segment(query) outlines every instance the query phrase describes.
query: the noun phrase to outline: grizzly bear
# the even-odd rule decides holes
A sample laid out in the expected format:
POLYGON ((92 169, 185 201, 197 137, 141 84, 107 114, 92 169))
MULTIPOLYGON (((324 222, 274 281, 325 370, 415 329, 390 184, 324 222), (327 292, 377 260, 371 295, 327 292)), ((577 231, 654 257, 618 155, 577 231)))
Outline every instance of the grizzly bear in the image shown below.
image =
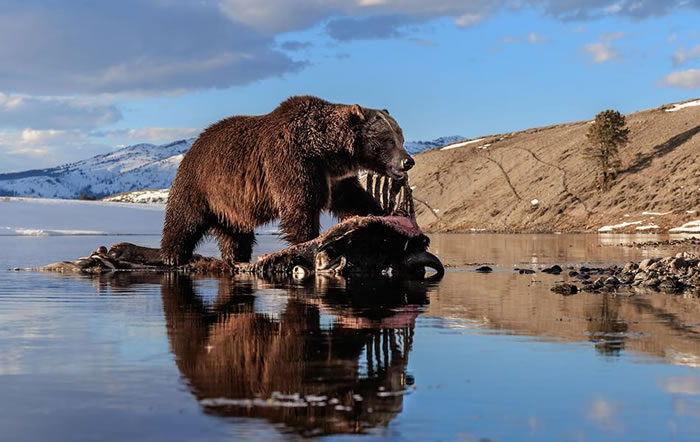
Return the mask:
POLYGON ((254 243, 254 228, 278 218, 286 240, 294 245, 318 237, 321 211, 328 210, 339 218, 355 215, 383 215, 383 209, 360 184, 357 174, 362 168, 400 181, 415 162, 404 148, 402 130, 386 110, 369 109, 354 105, 334 104, 312 96, 298 96, 289 98, 268 114, 257 116, 232 116, 210 126, 196 140, 181 162, 169 194, 160 251, 164 262, 170 265, 184 264, 190 260, 195 247, 205 234, 212 233, 218 242, 223 260, 230 262, 246 262, 250 260, 254 243))

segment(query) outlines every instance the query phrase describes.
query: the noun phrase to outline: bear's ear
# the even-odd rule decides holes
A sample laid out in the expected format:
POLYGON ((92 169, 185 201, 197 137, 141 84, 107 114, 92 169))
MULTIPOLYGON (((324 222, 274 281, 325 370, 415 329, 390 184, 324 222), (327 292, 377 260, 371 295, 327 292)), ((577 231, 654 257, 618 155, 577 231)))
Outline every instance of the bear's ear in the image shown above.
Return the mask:
POLYGON ((352 120, 359 121, 361 122, 366 120, 363 109, 357 104, 355 104, 349 107, 349 118, 352 122, 352 120))
POLYGON ((390 115, 389 111, 386 109, 382 109, 382 111, 386 113, 388 115, 390 115))

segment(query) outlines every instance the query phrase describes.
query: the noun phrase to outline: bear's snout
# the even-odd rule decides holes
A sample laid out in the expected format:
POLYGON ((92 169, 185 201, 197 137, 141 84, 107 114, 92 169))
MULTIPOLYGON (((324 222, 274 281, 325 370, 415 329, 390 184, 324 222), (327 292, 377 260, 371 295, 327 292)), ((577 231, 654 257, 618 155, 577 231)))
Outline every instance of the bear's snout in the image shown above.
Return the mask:
POLYGON ((415 164, 415 160, 412 157, 408 156, 408 157, 404 159, 401 161, 401 165, 403 170, 406 171, 410 170, 415 164))

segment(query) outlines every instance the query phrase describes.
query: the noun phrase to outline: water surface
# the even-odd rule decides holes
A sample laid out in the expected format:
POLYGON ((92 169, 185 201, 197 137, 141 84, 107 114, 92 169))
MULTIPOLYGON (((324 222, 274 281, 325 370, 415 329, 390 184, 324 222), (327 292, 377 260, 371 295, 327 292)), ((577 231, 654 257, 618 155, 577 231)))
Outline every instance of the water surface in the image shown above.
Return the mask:
MULTIPOLYGON (((269 282, 249 277, 219 278, 153 274, 115 274, 92 278, 51 274, 0 271, 0 435, 7 441, 179 440, 284 439, 313 436, 343 439, 358 434, 370 439, 453 440, 698 440, 700 419, 700 301, 696 298, 655 293, 585 294, 566 297, 549 292, 552 283, 567 276, 519 275, 513 267, 536 269, 548 264, 607 265, 675 251, 610 246, 630 239, 623 235, 432 235, 433 249, 450 267, 440 283, 319 278, 302 285, 269 282), (486 275, 473 272, 477 264, 489 264, 496 271, 486 275)), ((35 266, 85 255, 96 246, 125 240, 155 247, 159 237, 0 237, 0 269, 35 266)), ((260 236, 257 253, 266 253, 282 247, 275 236, 260 236)), ((213 245, 206 244, 203 253, 214 253, 213 245)))

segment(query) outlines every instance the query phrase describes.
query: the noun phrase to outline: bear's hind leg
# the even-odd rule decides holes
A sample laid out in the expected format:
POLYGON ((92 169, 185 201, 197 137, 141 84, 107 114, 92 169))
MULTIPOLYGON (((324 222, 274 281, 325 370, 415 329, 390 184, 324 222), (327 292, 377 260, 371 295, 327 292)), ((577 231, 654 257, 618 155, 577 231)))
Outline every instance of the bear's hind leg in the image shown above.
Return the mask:
POLYGON ((220 225, 216 225, 211 229, 211 233, 216 237, 221 253, 222 260, 228 263, 234 263, 249 262, 252 255, 252 250, 255 243, 255 236, 253 231, 241 231, 233 228, 220 225))

